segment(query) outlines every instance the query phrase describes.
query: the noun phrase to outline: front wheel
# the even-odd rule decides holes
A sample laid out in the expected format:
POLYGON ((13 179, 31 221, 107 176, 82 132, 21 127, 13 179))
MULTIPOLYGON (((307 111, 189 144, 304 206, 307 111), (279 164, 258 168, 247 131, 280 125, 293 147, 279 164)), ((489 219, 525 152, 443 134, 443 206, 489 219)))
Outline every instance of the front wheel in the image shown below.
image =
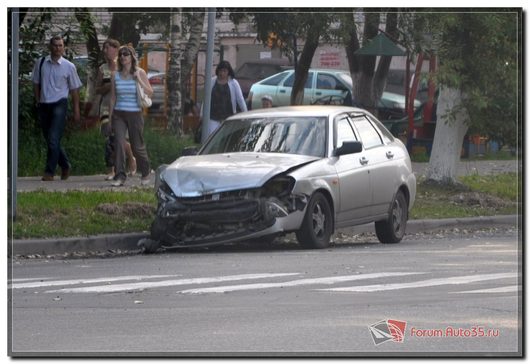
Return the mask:
POLYGON ((390 244, 400 243, 405 233, 406 225, 408 218, 408 203, 402 191, 400 189, 397 193, 392 203, 389 215, 386 220, 375 222, 376 235, 381 243, 390 244))
POLYGON ((307 209, 301 228, 296 233, 297 240, 303 248, 321 249, 328 247, 333 230, 333 218, 331 208, 327 199, 322 193, 316 192, 312 197, 307 207, 307 209))

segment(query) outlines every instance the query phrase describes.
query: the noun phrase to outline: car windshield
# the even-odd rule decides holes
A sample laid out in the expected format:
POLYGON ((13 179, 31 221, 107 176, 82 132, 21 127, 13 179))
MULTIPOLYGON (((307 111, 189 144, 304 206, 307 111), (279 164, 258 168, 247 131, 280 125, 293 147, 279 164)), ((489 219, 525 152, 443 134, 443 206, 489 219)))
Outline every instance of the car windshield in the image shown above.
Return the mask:
POLYGON ((199 154, 210 154, 240 152, 262 152, 296 154, 320 157, 324 157, 326 148, 326 117, 267 117, 269 118, 247 119, 226 121, 204 147, 199 154))

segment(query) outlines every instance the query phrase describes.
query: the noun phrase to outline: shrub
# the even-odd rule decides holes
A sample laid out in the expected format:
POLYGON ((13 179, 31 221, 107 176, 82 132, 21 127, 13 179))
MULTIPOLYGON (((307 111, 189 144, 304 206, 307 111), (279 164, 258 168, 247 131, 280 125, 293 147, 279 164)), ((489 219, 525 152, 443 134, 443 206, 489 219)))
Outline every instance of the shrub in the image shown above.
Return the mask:
MULTIPOLYGON (((69 123, 61 144, 65 150, 72 165, 72 175, 92 175, 105 173, 104 150, 105 139, 100 135, 99 128, 93 128, 81 131, 79 127, 69 123)), ((189 138, 178 138, 164 130, 159 130, 147 126, 144 131, 144 137, 152 169, 156 170, 160 164, 169 164, 179 157, 183 149, 187 146, 193 145, 193 140, 189 138)), ((43 136, 29 131, 21 134, 19 138, 18 169, 18 176, 37 176, 43 173, 46 157, 46 148, 43 136)))

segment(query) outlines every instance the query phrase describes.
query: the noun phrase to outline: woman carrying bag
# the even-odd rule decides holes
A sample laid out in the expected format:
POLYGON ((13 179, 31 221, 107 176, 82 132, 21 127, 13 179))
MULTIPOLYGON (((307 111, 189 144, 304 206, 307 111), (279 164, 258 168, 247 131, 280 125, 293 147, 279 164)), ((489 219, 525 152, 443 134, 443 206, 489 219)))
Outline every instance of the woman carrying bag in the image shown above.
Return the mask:
MULTIPOLYGON (((105 139, 105 162, 107 169, 107 175, 105 180, 116 180, 114 169, 115 160, 114 151, 114 137, 110 123, 109 114, 111 91, 111 73, 117 70, 117 64, 118 50, 120 46, 119 41, 108 38, 103 44, 103 54, 106 62, 98 68, 95 91, 96 95, 100 95, 100 99, 97 106, 97 113, 101 122, 101 132, 105 139)), ((136 173, 136 161, 132 153, 130 144, 127 140, 125 144, 125 149, 129 171, 129 175, 132 176, 136 173)))
POLYGON ((125 146, 127 131, 129 135, 129 139, 138 169, 141 173, 141 185, 147 185, 150 180, 150 165, 144 141, 143 135, 144 121, 142 111, 142 106, 138 104, 137 89, 138 85, 142 88, 146 95, 150 97, 154 92, 148 80, 147 75, 143 69, 137 67, 137 60, 134 49, 126 45, 120 47, 118 53, 118 67, 117 71, 113 72, 111 79, 111 88, 110 117, 115 137, 114 147, 116 155, 115 158, 115 170, 116 180, 111 184, 114 186, 124 186, 127 176, 125 168, 125 146))

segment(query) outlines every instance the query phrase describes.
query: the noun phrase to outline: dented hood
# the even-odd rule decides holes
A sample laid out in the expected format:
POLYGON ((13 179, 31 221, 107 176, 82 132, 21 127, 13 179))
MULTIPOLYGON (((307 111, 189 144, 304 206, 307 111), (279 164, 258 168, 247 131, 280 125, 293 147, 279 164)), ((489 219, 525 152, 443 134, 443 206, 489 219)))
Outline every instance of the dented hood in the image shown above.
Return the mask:
POLYGON ((177 197, 194 197, 227 191, 260 187, 272 177, 295 167, 320 159, 321 158, 310 156, 270 153, 248 153, 231 153, 181 157, 174 162, 161 175, 177 197))

